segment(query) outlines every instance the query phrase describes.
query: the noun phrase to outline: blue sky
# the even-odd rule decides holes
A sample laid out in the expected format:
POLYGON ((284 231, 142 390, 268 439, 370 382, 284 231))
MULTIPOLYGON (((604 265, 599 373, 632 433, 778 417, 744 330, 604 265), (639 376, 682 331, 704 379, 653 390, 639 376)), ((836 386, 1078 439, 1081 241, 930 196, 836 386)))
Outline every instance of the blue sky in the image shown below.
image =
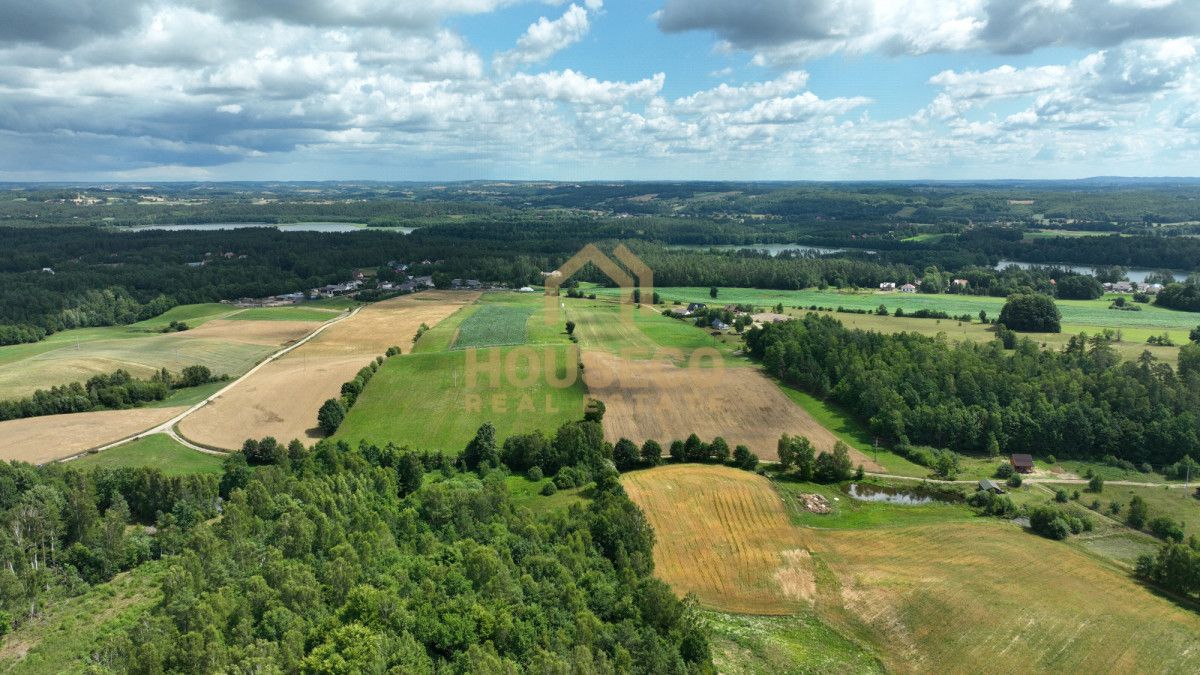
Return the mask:
POLYGON ((1193 0, 599 0, 524 2, 517 0, 392 0, 253 2, 249 0, 0 0, 0 176, 0 180, 344 179, 443 180, 490 178, 577 180, 634 179, 851 179, 1070 178, 1095 175, 1196 175, 1200 160, 1200 3, 1193 0))

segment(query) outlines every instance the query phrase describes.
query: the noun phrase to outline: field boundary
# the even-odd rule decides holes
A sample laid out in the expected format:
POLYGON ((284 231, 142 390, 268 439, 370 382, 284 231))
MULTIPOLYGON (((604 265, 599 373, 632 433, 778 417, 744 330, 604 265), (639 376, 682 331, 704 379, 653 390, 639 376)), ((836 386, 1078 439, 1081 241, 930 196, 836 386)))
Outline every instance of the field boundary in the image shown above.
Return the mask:
MULTIPOLYGON (((266 357, 249 370, 225 386, 176 416, 152 428, 86 450, 48 463, 59 462, 66 462, 88 455, 95 454, 156 433, 164 433, 188 447, 200 452, 211 453, 220 451, 204 448, 185 438, 175 430, 175 426, 185 418, 207 405, 219 396, 225 393, 269 363, 278 359, 305 344, 330 327, 357 314, 365 305, 361 305, 351 310, 322 323, 306 336, 266 357)), ((229 453, 219 452, 223 455, 229 453)))

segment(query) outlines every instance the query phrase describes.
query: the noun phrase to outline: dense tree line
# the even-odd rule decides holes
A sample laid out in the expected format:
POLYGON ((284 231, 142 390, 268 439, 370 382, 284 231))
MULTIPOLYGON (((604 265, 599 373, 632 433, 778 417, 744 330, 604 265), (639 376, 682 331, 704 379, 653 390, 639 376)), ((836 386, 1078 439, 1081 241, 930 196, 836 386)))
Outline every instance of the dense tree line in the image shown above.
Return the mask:
POLYGON ((746 337, 747 349, 771 374, 820 396, 833 399, 869 423, 873 432, 898 443, 930 446, 972 453, 1028 452, 1066 457, 1098 458, 1109 454, 1136 463, 1168 464, 1200 452, 1200 346, 1186 345, 1181 351, 1179 372, 1147 353, 1135 362, 1123 362, 1105 339, 1073 337, 1063 353, 1045 352, 1029 341, 1022 341, 1009 353, 998 342, 950 344, 943 339, 904 333, 889 335, 847 329, 833 318, 810 314, 801 319, 749 330, 746 337))
POLYGON ((0 421, 48 415, 84 412, 105 409, 123 409, 166 399, 173 390, 198 386, 223 379, 227 376, 214 377, 209 368, 201 365, 184 367, 180 375, 173 375, 164 368, 147 379, 134 378, 127 370, 120 369, 109 374, 94 375, 84 383, 76 382, 35 391, 31 396, 13 400, 0 400, 0 421))
POLYGON ((711 673, 708 640, 693 610, 652 575, 653 531, 613 477, 598 476, 586 506, 536 516, 510 501, 501 471, 456 473, 449 465, 393 446, 357 448, 324 440, 314 448, 275 453, 273 460, 250 472, 242 461, 230 458, 221 482, 227 496, 219 522, 197 522, 187 529, 183 547, 170 556, 163 584, 163 601, 99 655, 102 667, 203 672, 258 669, 313 672, 588 672, 711 673))
POLYGON ((1200 312, 1200 280, 1193 277, 1185 283, 1172 283, 1165 286, 1155 299, 1155 304, 1172 309, 1196 312, 1200 312))
POLYGON ((100 469, 84 472, 55 465, 39 468, 19 463, 0 463, 0 568, 0 634, 41 615, 47 603, 56 598, 76 594, 84 584, 105 582, 116 573, 179 550, 184 544, 184 531, 217 514, 217 478, 212 476, 167 477, 156 469, 100 469), (143 528, 129 525, 157 525, 156 535, 143 528))

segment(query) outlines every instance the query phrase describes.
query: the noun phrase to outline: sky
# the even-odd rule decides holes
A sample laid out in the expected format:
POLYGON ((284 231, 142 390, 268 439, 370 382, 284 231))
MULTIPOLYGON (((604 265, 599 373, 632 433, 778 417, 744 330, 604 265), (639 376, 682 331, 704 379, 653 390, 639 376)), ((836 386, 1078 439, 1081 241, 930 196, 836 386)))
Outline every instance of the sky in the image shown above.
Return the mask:
POLYGON ((0 180, 415 180, 867 180, 1193 176, 1200 174, 1200 0, 300 0, 0 0, 0 180))

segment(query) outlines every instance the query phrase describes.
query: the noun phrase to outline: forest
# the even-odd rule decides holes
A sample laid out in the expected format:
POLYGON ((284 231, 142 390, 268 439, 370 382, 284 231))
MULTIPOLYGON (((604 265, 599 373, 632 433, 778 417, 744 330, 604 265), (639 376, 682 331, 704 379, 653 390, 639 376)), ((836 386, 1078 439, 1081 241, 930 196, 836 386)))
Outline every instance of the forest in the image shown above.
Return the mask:
POLYGON ((596 421, 567 424, 554 439, 560 471, 586 472, 589 498, 580 505, 536 515, 512 502, 499 463, 499 446, 485 426, 453 468, 438 455, 420 455, 392 445, 351 447, 324 441, 310 449, 297 442, 284 447, 269 439, 250 442, 250 452, 230 455, 221 476, 166 479, 154 469, 97 470, 91 474, 57 466, 0 465, 0 512, 9 524, 0 534, 6 565, 0 566, 0 596, 5 628, 36 618, 43 603, 82 584, 103 582, 117 572, 160 557, 166 563, 161 600, 144 617, 91 656, 93 667, 132 672, 281 670, 292 672, 594 672, 713 673, 706 633, 691 602, 678 600, 666 584, 652 577, 654 535, 640 510, 624 495, 596 421), (156 526, 152 536, 147 530, 129 524, 156 526))
POLYGON ((889 335, 848 329, 832 317, 809 314, 799 320, 753 328, 746 335, 747 349, 770 373, 817 396, 836 401, 870 424, 872 432, 901 446, 924 445, 992 456, 1017 452, 1094 459, 1110 456, 1138 464, 1165 466, 1200 453, 1200 343, 1182 347, 1177 369, 1146 353, 1135 362, 1122 362, 1104 336, 1074 336, 1063 352, 1042 351, 1033 341, 1021 340, 1008 352, 998 340, 985 344, 959 343, 907 333, 889 335))

